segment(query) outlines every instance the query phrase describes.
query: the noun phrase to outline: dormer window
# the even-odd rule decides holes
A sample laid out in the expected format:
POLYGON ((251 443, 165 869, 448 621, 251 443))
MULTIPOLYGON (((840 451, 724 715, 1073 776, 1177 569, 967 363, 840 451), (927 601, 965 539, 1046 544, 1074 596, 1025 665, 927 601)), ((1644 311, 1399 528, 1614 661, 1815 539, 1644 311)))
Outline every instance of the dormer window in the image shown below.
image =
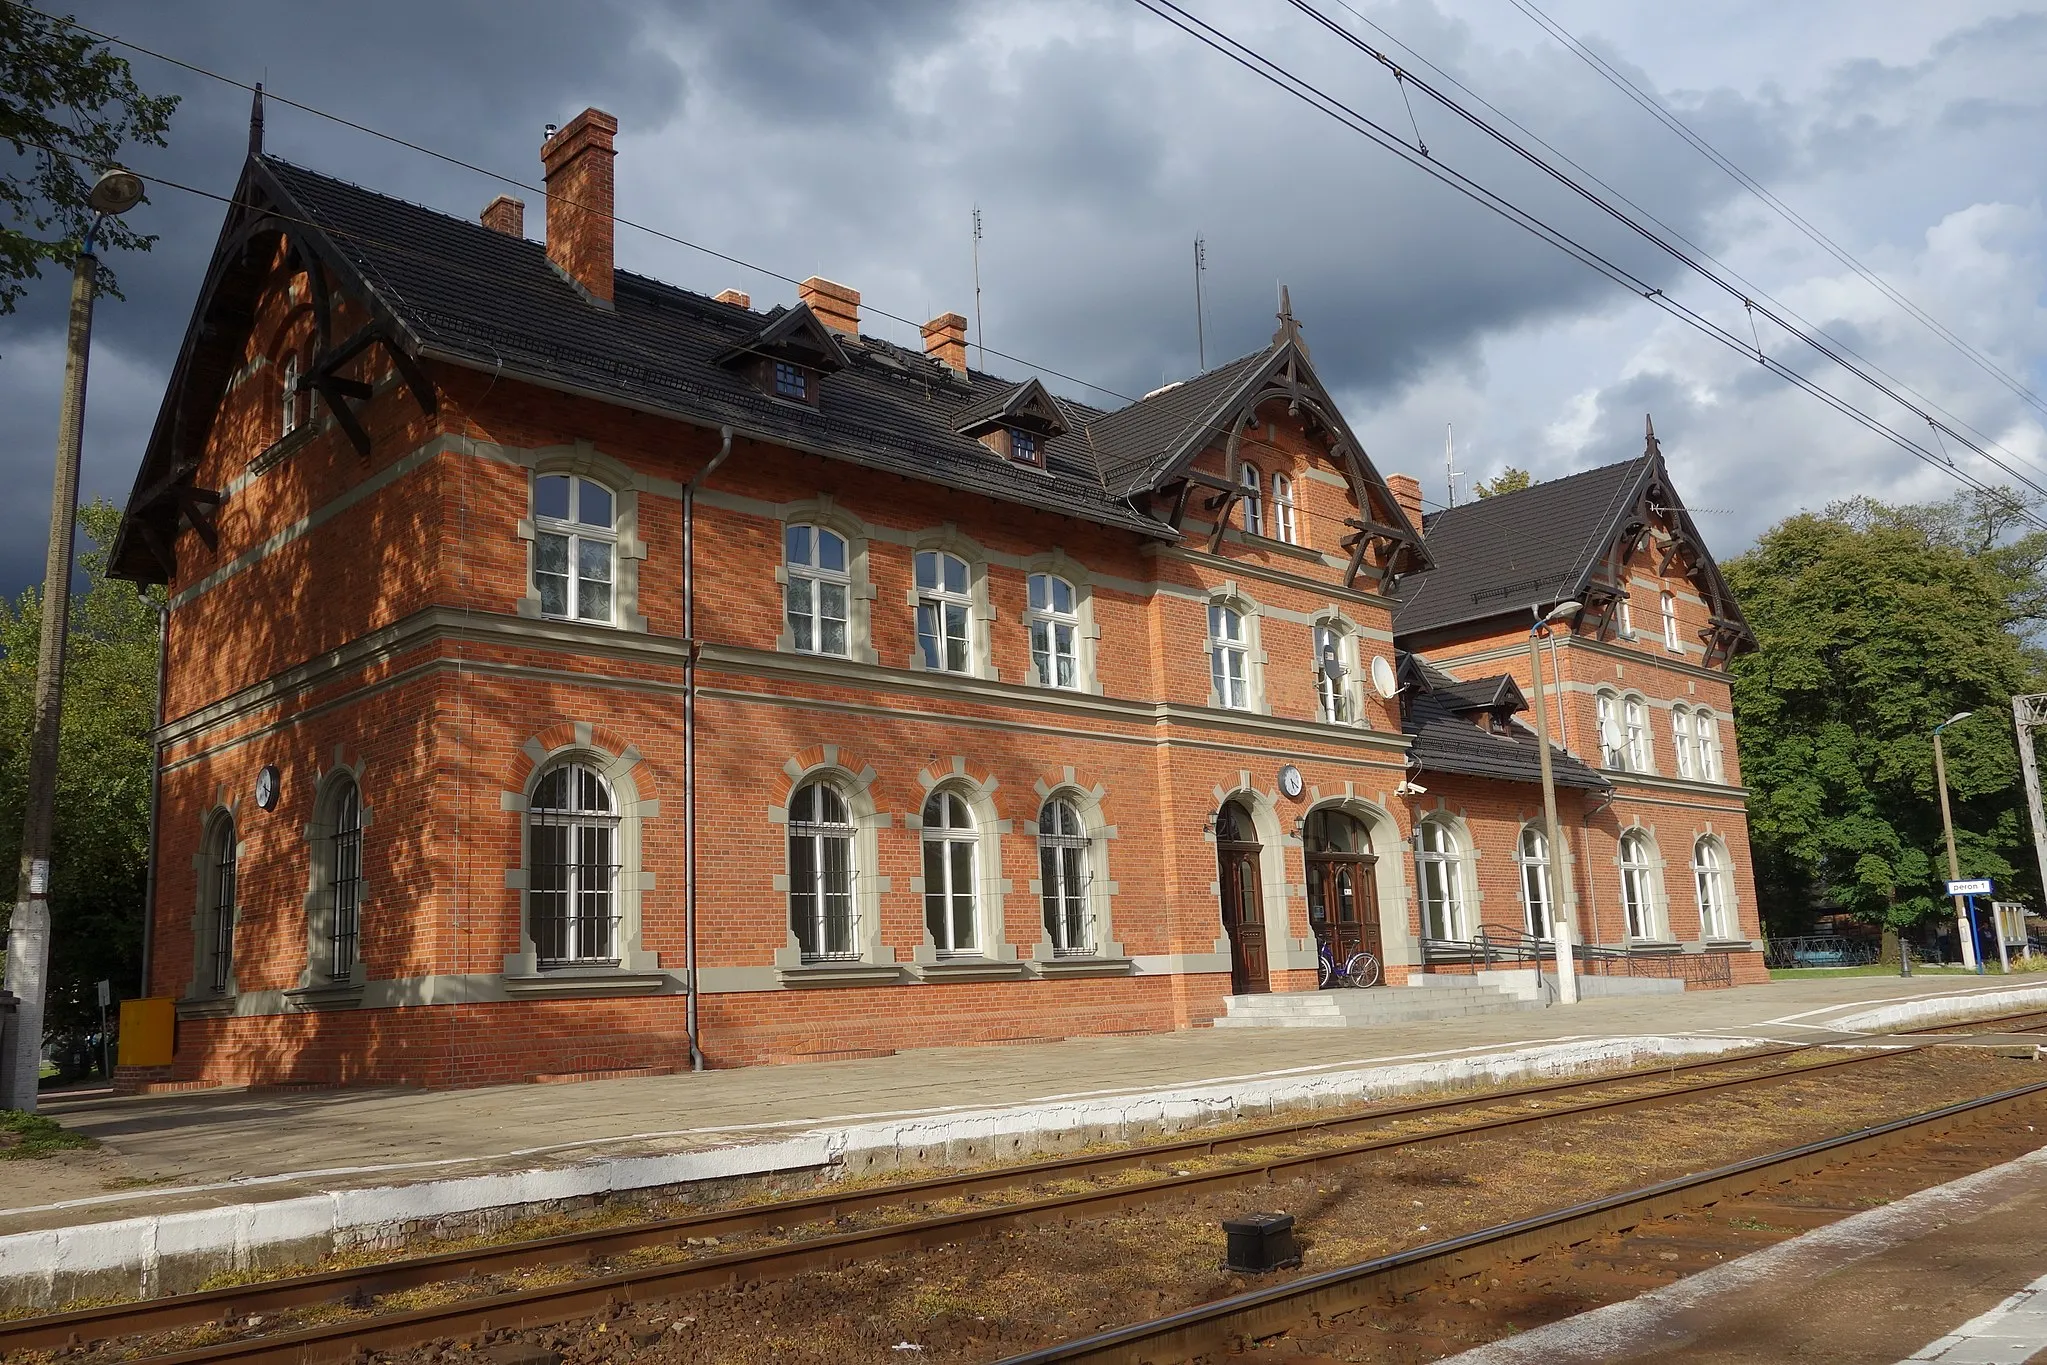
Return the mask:
POLYGON ((809 398, 810 381, 808 372, 801 366, 785 361, 778 360, 773 363, 773 382, 775 395, 807 402, 809 398))
POLYGON ((1033 433, 1019 429, 1011 428, 1010 432, 1011 458, 1017 462, 1035 466, 1041 463, 1040 449, 1037 436, 1033 433))

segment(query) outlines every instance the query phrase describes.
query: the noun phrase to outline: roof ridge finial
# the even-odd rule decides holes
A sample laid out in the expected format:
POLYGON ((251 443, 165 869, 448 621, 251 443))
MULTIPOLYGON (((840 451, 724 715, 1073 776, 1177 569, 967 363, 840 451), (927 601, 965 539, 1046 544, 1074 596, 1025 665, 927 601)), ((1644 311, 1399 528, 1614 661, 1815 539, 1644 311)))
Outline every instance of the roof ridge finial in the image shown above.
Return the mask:
POLYGON ((1276 315, 1279 325, 1271 339, 1274 345, 1290 341, 1305 353, 1306 347, 1300 333, 1300 326, 1292 313, 1288 286, 1283 282, 1278 285, 1278 311, 1276 315))
POLYGON ((1660 445, 1653 426, 1653 415, 1645 413, 1645 455, 1660 456, 1660 445))
POLYGON ((254 157, 261 156, 264 151, 264 122, 263 83, 259 81, 253 86, 253 96, 249 127, 249 156, 254 157))

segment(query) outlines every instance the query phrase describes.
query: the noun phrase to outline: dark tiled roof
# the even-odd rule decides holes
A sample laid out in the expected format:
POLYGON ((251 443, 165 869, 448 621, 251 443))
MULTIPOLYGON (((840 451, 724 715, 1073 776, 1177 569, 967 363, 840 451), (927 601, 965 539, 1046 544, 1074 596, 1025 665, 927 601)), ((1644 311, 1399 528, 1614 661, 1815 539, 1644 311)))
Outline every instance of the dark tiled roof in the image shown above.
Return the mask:
POLYGON ((1525 490, 1478 500, 1433 514, 1424 523, 1425 544, 1437 567, 1401 581, 1394 629, 1403 635, 1437 629, 1562 600, 1576 593, 1634 505, 1634 492, 1650 473, 1653 460, 1646 456, 1537 484, 1525 490))
MULTIPOLYGON (((260 162, 293 211, 325 231, 332 247, 384 301, 428 355, 652 409, 938 484, 1163 538, 1178 538, 1171 528, 1135 510, 1104 477, 1079 433, 1047 441, 1044 470, 1011 464, 953 429, 964 408, 1002 402, 1017 382, 974 371, 965 379, 920 353, 874 338, 837 337, 849 367, 821 379, 819 407, 776 400, 715 363, 720 355, 754 337, 773 317, 623 271, 616 273, 614 309, 596 308, 550 268, 543 246, 325 176, 268 156, 260 162)), ((1068 407, 1078 422, 1094 415, 1091 409, 1068 407)))
MULTIPOLYGON (((1461 683, 1417 655, 1409 655, 1402 677, 1410 682, 1402 729, 1411 737, 1409 762, 1421 772, 1458 774, 1535 784, 1540 784, 1540 742, 1532 731, 1518 722, 1509 722, 1509 734, 1500 734, 1473 720, 1467 708, 1470 696, 1497 696, 1514 683, 1504 675, 1461 683)), ((1606 791, 1611 785, 1603 776, 1566 751, 1552 745, 1552 779, 1558 787, 1606 791)))
POLYGON ((1087 423, 1083 434, 1095 453, 1108 488, 1127 494, 1151 486, 1159 474, 1195 435, 1218 427, 1245 387, 1273 354, 1270 347, 1166 388, 1087 423))
POLYGON ((1482 710, 1516 712, 1527 709, 1526 699, 1511 675, 1502 674, 1469 682, 1452 682, 1438 689, 1437 693, 1452 709, 1465 712, 1482 710))

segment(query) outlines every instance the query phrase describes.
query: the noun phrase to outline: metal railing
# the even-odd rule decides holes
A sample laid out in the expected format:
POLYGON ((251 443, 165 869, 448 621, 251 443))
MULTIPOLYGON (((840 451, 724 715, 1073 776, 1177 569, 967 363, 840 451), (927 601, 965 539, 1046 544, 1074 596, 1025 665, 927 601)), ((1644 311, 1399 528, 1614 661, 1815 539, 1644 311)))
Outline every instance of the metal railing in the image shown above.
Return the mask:
MULTIPOLYGON (((1662 949, 1621 948, 1579 944, 1574 947, 1577 971, 1584 975, 1683 980, 1688 986, 1719 987, 1732 985, 1732 955, 1724 950, 1692 953, 1662 949)), ((1498 967, 1554 967, 1554 943, 1512 926, 1482 925, 1469 940, 1423 938, 1422 959, 1426 966, 1470 965, 1475 971, 1498 967)))
POLYGON ((1766 966, 1772 968, 1867 966, 1880 960, 1882 941, 1836 934, 1783 937, 1768 940, 1765 953, 1766 966))

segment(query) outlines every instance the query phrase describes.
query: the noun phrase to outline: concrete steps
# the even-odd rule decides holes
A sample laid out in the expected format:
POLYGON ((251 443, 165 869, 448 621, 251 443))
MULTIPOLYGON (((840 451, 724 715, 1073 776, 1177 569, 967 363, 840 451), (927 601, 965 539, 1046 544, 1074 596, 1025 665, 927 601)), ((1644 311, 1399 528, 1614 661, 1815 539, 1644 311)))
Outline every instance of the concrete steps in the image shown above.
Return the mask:
POLYGON ((1213 1022, 1217 1028, 1363 1028, 1541 1008, 1541 1000, 1532 990, 1524 993, 1505 983, 1478 981, 1469 976, 1418 976, 1408 986, 1260 994, 1225 997, 1226 1014, 1213 1022))

